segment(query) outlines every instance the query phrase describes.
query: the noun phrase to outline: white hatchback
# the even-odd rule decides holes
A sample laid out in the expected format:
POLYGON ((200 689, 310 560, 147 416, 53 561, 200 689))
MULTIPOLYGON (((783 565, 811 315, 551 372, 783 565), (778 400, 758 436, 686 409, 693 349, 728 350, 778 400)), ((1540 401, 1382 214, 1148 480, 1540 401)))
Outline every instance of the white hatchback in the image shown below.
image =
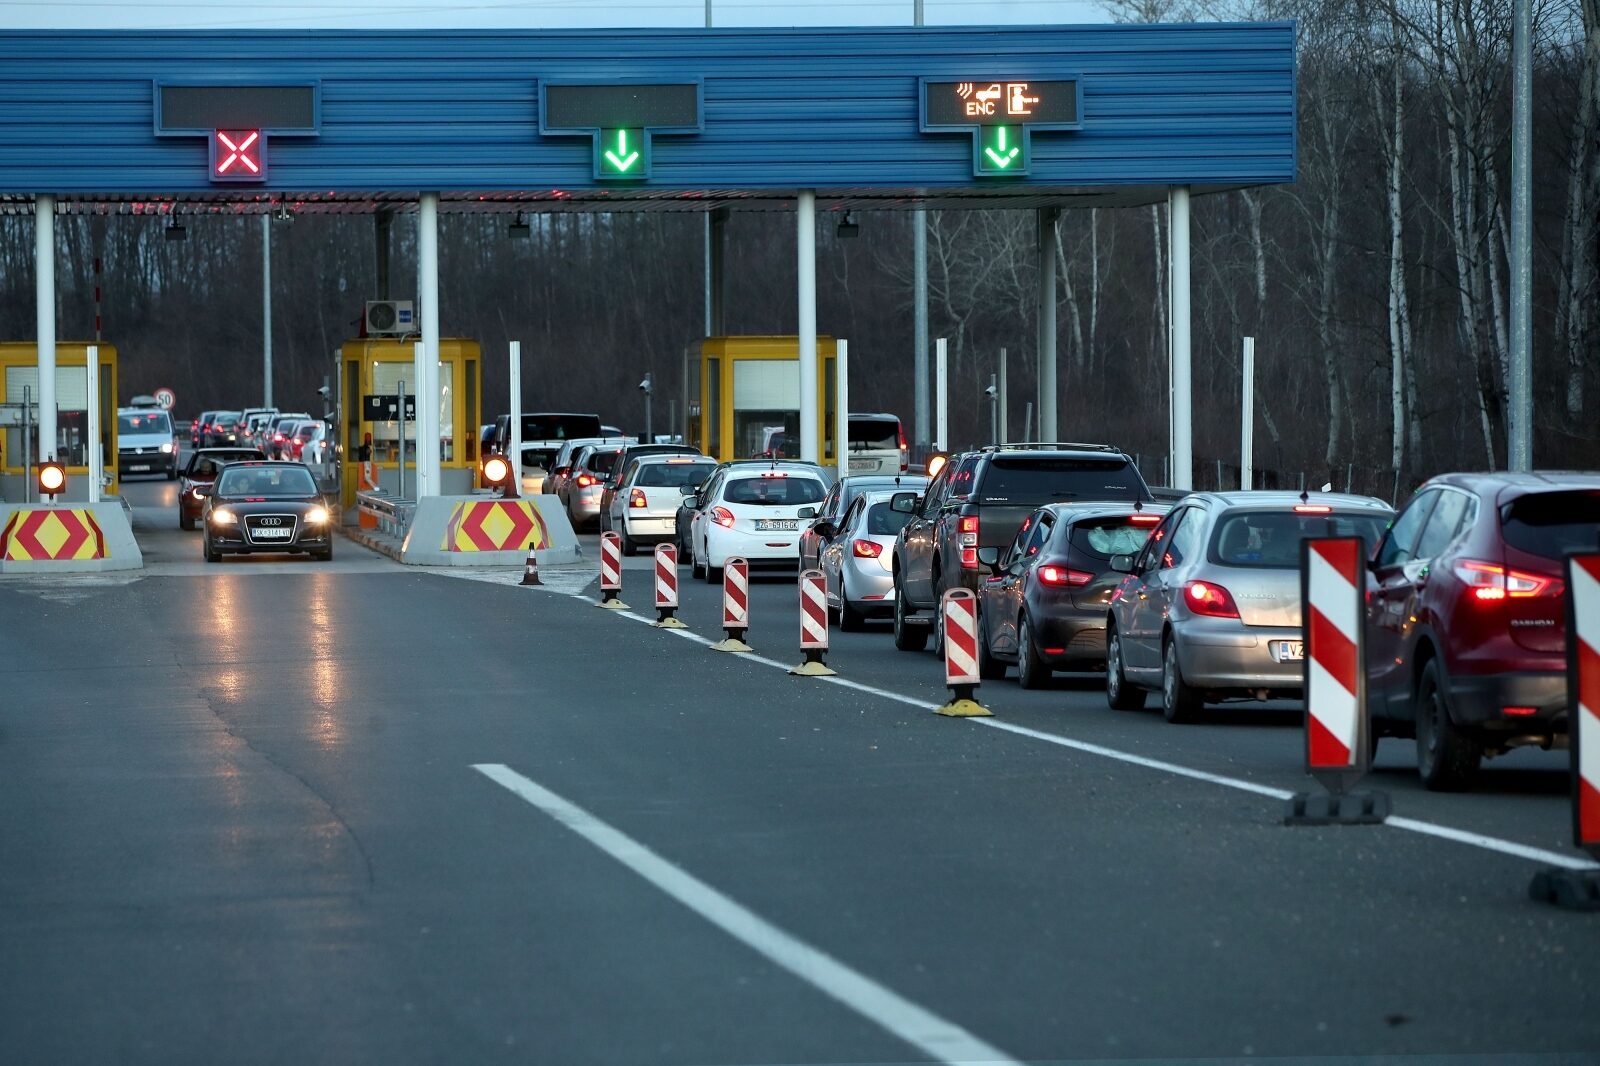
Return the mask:
POLYGON ((743 557, 755 567, 766 565, 798 566, 800 535, 829 488, 820 472, 792 468, 785 469, 739 466, 724 468, 705 489, 705 495, 696 511, 690 536, 694 573, 713 583, 721 580, 721 570, 729 558, 743 557))
POLYGON ((616 489, 611 504, 609 528, 619 533, 624 555, 635 555, 642 542, 676 541, 678 510, 686 490, 698 489, 719 465, 714 458, 665 454, 643 456, 633 462, 616 489))

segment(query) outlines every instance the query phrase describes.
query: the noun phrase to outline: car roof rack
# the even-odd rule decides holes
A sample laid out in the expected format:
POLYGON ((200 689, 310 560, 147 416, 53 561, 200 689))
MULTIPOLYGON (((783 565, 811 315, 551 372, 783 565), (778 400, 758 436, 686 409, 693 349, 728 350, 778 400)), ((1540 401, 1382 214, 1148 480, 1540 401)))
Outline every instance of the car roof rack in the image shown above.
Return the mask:
POLYGON ((1023 442, 1008 442, 998 445, 987 446, 983 451, 1040 450, 1089 451, 1120 454, 1124 454, 1122 449, 1116 445, 1104 443, 1027 441, 1023 442))

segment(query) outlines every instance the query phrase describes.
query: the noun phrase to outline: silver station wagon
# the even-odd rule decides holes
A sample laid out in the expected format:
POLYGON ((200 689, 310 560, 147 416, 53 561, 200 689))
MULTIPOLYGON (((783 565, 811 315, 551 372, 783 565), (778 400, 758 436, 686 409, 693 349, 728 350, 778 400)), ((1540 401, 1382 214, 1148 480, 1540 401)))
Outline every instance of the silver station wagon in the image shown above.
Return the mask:
POLYGON ((1299 568, 1301 542, 1310 536, 1362 536, 1369 546, 1376 544, 1394 514, 1389 505, 1371 497, 1323 493, 1310 496, 1285 492, 1196 493, 1183 499, 1160 524, 1137 555, 1113 558, 1112 569, 1126 575, 1111 600, 1107 628, 1107 698, 1113 709, 1138 709, 1144 705, 1147 688, 1160 690, 1165 717, 1172 722, 1194 721, 1206 700, 1296 698, 1301 695, 1303 650, 1299 568))

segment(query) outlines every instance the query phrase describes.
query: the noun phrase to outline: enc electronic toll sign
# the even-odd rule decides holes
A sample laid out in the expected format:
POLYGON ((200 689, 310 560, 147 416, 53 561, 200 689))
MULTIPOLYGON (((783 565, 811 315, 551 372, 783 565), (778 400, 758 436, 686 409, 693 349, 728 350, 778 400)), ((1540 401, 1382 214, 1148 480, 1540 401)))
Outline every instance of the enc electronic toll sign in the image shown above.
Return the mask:
POLYGON ((202 84, 156 82, 153 87, 155 134, 162 137, 208 137, 208 179, 213 184, 266 183, 268 176, 268 133, 279 136, 316 136, 320 129, 320 87, 318 83, 202 84))
POLYGON ((963 80, 921 79, 921 131, 934 133, 965 132, 973 137, 973 172, 975 177, 1019 177, 1028 175, 1031 163, 1031 132, 1037 130, 1074 130, 1082 127, 1078 79, 1037 80, 1018 77, 963 80))
POLYGON ((592 145, 594 179, 609 182, 637 182, 649 179, 652 166, 651 135, 699 133, 702 129, 702 84, 699 80, 678 82, 633 81, 602 83, 573 83, 546 81, 540 83, 540 132, 547 135, 589 136, 592 145))

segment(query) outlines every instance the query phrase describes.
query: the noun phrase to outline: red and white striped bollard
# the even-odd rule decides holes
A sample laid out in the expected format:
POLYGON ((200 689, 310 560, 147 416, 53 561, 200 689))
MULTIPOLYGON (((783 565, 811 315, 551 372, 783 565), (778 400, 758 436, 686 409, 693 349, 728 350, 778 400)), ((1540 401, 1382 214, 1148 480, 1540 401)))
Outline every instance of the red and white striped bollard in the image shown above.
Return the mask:
POLYGON ((735 557, 727 560, 723 569, 723 627, 725 636, 723 640, 711 645, 712 650, 727 652, 748 652, 753 650, 744 640, 749 623, 748 579, 749 565, 747 559, 735 557))
POLYGON ((620 598, 622 571, 621 537, 613 531, 607 531, 601 534, 600 569, 601 600, 596 606, 609 609, 627 609, 627 605, 620 598))
POLYGON ((981 679, 978 666, 977 599, 972 590, 958 588, 945 591, 940 606, 940 618, 935 622, 944 626, 944 657, 945 681, 951 692, 950 700, 936 710, 946 716, 963 717, 989 716, 993 713, 977 701, 976 692, 981 679))
POLYGON ((654 602, 659 616, 654 625, 659 628, 679 629, 688 627, 675 616, 679 605, 678 592, 677 556, 676 546, 670 543, 661 543, 656 546, 654 552, 655 593, 654 602))
POLYGON ((800 676, 829 676, 837 673, 824 663, 829 644, 829 627, 825 577, 819 569, 801 571, 798 582, 800 607, 800 643, 804 656, 804 661, 788 672, 800 676))

